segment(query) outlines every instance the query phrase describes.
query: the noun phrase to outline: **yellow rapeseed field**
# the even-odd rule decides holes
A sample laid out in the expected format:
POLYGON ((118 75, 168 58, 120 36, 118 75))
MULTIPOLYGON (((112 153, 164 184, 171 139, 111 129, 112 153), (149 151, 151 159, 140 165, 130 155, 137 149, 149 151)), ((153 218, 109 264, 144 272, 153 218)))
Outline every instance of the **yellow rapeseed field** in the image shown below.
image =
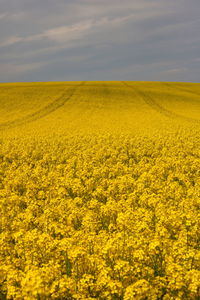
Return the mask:
POLYGON ((57 82, 53 83, 21 83, 0 85, 0 235, 0 299, 27 300, 65 299, 136 300, 163 300, 200 299, 200 84, 137 82, 57 82))

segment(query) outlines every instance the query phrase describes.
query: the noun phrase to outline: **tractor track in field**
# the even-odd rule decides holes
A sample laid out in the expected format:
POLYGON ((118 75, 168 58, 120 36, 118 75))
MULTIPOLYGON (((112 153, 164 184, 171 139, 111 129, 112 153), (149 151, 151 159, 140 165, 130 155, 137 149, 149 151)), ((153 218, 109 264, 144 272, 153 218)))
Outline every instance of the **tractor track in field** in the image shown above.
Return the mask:
POLYGON ((195 95, 199 97, 200 97, 200 93, 195 92, 191 91, 188 90, 182 87, 180 87, 174 84, 172 85, 169 83, 164 83, 163 81, 163 85, 167 86, 168 88, 178 90, 183 92, 187 92, 187 93, 195 95))
POLYGON ((77 89, 85 84, 85 82, 82 82, 81 84, 68 89, 60 96, 55 100, 44 107, 37 111, 27 115, 21 118, 16 119, 12 121, 5 122, 0 124, 0 130, 3 130, 20 126, 40 119, 46 116, 55 111, 61 107, 68 101, 70 100, 77 90, 77 89))
POLYGON ((148 95, 142 91, 138 88, 134 87, 130 85, 126 82, 122 81, 123 84, 128 87, 134 91, 140 96, 142 97, 146 104, 147 104, 156 111, 163 115, 164 115, 170 118, 175 118, 181 120, 187 121, 193 123, 200 124, 200 120, 193 118, 187 117, 177 114, 176 113, 165 108, 156 102, 154 98, 149 95, 148 95))

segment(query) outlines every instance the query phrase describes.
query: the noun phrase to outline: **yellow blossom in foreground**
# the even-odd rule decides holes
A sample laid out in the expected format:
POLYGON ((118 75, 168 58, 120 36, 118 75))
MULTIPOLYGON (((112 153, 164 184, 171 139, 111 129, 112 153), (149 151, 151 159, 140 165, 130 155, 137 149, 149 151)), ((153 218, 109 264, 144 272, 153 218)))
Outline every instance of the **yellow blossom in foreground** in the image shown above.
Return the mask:
POLYGON ((29 104, 21 96, 26 88, 20 85, 2 89, 0 101, 7 99, 7 112, 1 116, 0 134, 0 299, 21 300, 73 299, 128 300, 157 300, 200 299, 200 132, 196 108, 199 104, 198 86, 193 87, 193 94, 176 90, 174 86, 164 89, 164 83, 130 83, 128 87, 122 83, 71 83, 67 88, 64 83, 56 84, 32 84, 29 93, 35 93, 36 99, 30 94, 29 104), (187 116, 181 105, 183 101, 188 109, 187 116), (12 114, 16 112, 16 120, 12 120, 12 114), (47 97, 48 93, 52 95, 53 99, 47 97))

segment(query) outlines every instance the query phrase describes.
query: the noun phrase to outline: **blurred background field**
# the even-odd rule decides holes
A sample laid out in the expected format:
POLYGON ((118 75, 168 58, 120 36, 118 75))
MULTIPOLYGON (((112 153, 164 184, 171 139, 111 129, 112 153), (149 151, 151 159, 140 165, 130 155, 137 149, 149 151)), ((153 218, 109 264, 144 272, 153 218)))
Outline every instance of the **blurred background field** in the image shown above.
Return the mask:
POLYGON ((200 111, 199 106, 200 88, 200 84, 169 83, 137 82, 129 82, 125 83, 121 82, 62 82, 58 83, 35 83, 1 84, 0 97, 0 126, 1 134, 3 134, 3 129, 6 129, 6 135, 12 134, 12 128, 16 133, 19 125, 21 125, 18 131, 28 130, 43 134, 45 132, 53 133, 64 132, 80 132, 84 133, 101 132, 117 133, 122 132, 147 131, 155 129, 168 128, 187 125, 186 127, 195 125, 200 122, 200 111), (63 103, 59 104, 61 98, 63 99, 63 103), (48 108, 53 104, 52 108, 48 108))

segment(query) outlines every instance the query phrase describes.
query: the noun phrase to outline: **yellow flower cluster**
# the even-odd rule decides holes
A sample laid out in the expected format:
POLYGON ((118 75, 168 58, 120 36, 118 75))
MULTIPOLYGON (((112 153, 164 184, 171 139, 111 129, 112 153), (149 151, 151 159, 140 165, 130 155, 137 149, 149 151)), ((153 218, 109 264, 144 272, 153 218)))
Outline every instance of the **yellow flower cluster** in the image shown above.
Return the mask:
POLYGON ((0 299, 32 300, 37 299, 81 299, 85 300, 98 299, 118 300, 147 299, 153 300, 160 299, 200 299, 200 146, 199 131, 174 132, 161 136, 99 134, 73 136, 61 135, 39 138, 18 137, 8 139, 2 138, 0 152, 0 209, 1 213, 0 234, 0 299))

